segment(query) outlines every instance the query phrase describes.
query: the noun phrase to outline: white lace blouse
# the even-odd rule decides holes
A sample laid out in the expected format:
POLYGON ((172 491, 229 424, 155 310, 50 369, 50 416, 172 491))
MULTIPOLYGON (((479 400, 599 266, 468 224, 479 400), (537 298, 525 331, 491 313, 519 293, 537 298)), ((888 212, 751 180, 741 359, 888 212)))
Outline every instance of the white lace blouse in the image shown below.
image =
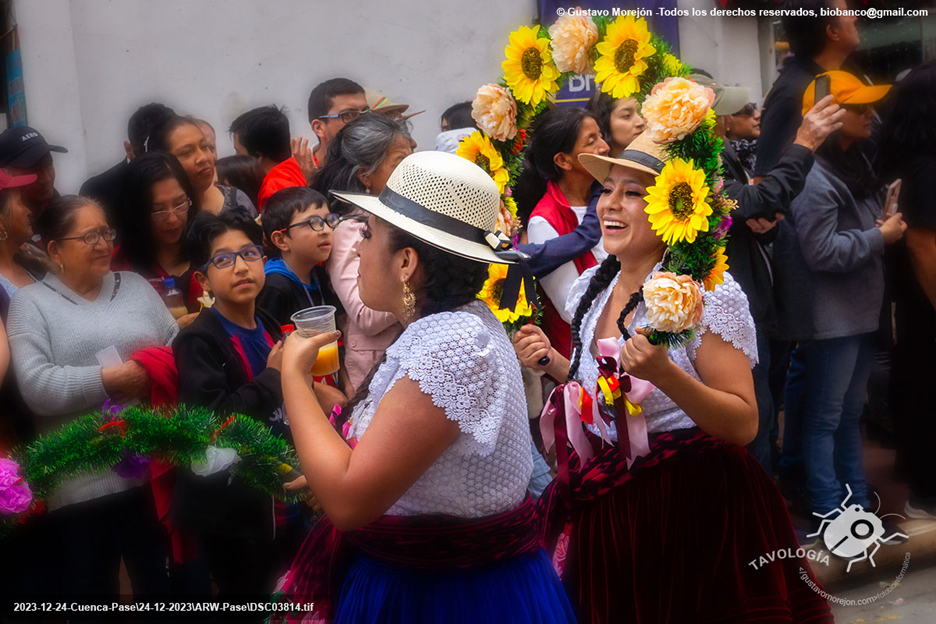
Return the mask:
POLYGON ((460 429, 460 436, 388 511, 389 515, 447 514, 459 517, 474 518, 501 513, 516 507, 523 501, 532 471, 531 443, 524 390, 519 363, 504 328, 483 302, 474 301, 456 311, 433 314, 413 322, 387 350, 387 359, 379 368, 369 386, 369 396, 353 410, 348 437, 362 438, 381 400, 401 377, 409 376, 460 429))
MULTIPOLYGON (((725 272, 724 283, 705 293, 703 319, 697 335, 683 347, 669 350, 670 359, 695 379, 700 379, 694 365, 695 353, 705 332, 712 331, 746 354, 752 367, 757 363, 757 349, 755 328, 746 296, 740 287, 729 274, 725 272)), ((591 396, 596 396, 598 374, 595 346, 595 334, 598 320, 618 280, 617 274, 608 287, 598 294, 582 321, 580 332, 581 344, 589 346, 592 352, 583 354, 576 377, 591 396)), ((648 434, 689 428, 697 425, 659 389, 654 389, 641 404, 646 419, 648 434)), ((573 315, 598 266, 586 270, 573 285, 565 308, 573 315)), ((636 327, 646 325, 646 305, 640 302, 627 329, 633 336, 636 327)), ((610 438, 616 440, 616 429, 612 421, 609 427, 610 438)), ((597 426, 589 425, 589 430, 599 435, 597 426)), ((621 337, 618 344, 623 347, 625 340, 621 337)), ((660 264, 654 270, 660 270, 660 264)), ((603 407, 603 400, 598 403, 603 407)))

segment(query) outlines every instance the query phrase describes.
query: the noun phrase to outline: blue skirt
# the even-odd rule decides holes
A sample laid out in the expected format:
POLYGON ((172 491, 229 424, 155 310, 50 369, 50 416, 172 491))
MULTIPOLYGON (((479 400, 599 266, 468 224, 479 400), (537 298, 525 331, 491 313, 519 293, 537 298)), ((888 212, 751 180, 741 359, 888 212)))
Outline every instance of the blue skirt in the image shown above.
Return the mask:
POLYGON ((484 567, 446 572, 411 570, 388 564, 360 554, 353 563, 344 582, 335 612, 334 624, 475 624, 483 622, 509 622, 513 624, 574 624, 576 620, 570 603, 545 551, 540 548, 538 552, 484 567))

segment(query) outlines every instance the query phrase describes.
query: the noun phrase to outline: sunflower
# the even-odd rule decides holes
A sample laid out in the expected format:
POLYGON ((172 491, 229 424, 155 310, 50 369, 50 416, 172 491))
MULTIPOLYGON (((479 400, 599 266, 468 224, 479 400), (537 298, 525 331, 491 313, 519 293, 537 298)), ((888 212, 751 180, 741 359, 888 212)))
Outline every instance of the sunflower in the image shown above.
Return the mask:
POLYGON ((505 49, 506 60, 502 63, 505 81, 512 91, 515 99, 534 107, 546 99, 547 95, 558 90, 557 79, 561 76, 552 59, 548 38, 539 37, 539 25, 533 28, 522 26, 518 30, 510 34, 510 43, 505 49))
POLYGON ((640 90, 639 77, 647 70, 648 65, 645 59, 653 55, 657 50, 651 45, 651 36, 647 28, 646 20, 642 18, 635 20, 632 14, 618 16, 615 21, 608 25, 605 39, 595 46, 600 56, 593 65, 596 72, 595 80, 601 84, 602 91, 610 94, 615 99, 627 98, 640 90))
POLYGON ((712 291, 718 285, 723 283, 725 271, 729 268, 727 255, 724 252, 724 248, 719 247, 713 255, 715 261, 715 265, 710 273, 704 280, 705 290, 712 291))
POLYGON ((687 161, 677 158, 667 163, 655 181, 655 185, 647 188, 648 203, 645 209, 653 228, 668 245, 685 240, 690 243, 694 242, 698 231, 709 231, 708 216, 713 212, 706 200, 709 194, 709 189, 706 184, 704 171, 695 168, 692 160, 687 161))
POLYGON ((479 131, 476 131, 461 140, 457 149, 456 154, 471 161, 486 171, 494 180, 498 187, 499 193, 503 194, 505 187, 509 180, 509 172, 504 166, 503 159, 488 136, 479 131))
POLYGON ((509 266, 500 264, 489 264, 489 276, 477 297, 485 303, 501 323, 515 323, 533 315, 533 309, 525 296, 525 289, 521 286, 518 300, 514 310, 506 309, 500 309, 500 301, 509 266))

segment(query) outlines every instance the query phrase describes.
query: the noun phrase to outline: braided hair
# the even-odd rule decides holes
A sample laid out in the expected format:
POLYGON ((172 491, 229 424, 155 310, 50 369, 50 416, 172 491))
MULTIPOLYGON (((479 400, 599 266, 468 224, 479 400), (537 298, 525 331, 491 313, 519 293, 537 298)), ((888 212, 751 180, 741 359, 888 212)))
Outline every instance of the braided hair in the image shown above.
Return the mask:
MULTIPOLYGON (((602 263, 591 279, 577 306, 571 325, 572 342, 574 353, 568 376, 566 382, 572 381, 577 374, 583 353, 586 349, 582 342, 580 334, 582 320, 590 308, 598 294, 608 287, 621 268, 619 259, 613 255, 609 255, 602 263)), ((630 335, 626 325, 626 318, 643 300, 642 287, 631 295, 627 303, 617 319, 617 325, 624 338, 628 339, 630 335)))

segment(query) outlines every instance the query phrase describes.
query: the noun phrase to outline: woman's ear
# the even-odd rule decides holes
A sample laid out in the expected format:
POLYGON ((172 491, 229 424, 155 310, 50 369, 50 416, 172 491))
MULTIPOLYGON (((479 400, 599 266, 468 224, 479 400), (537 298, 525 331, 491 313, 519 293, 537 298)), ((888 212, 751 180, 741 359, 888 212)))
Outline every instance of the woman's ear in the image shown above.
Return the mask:
POLYGON ((400 268, 402 275, 406 275, 407 281, 413 280, 416 274, 420 272, 421 268, 418 255, 413 247, 407 247, 400 251, 402 255, 400 268))
POLYGON ((369 176, 362 171, 360 169, 356 174, 357 178, 366 189, 369 193, 370 191, 369 176))
POLYGON ((573 169, 572 159, 570 155, 560 152, 553 156, 553 160, 555 164, 558 168, 562 170, 569 171, 573 169))
POLYGON ((59 252, 58 247, 57 241, 50 241, 46 246, 46 253, 52 262, 58 267, 61 263, 61 256, 59 252))

